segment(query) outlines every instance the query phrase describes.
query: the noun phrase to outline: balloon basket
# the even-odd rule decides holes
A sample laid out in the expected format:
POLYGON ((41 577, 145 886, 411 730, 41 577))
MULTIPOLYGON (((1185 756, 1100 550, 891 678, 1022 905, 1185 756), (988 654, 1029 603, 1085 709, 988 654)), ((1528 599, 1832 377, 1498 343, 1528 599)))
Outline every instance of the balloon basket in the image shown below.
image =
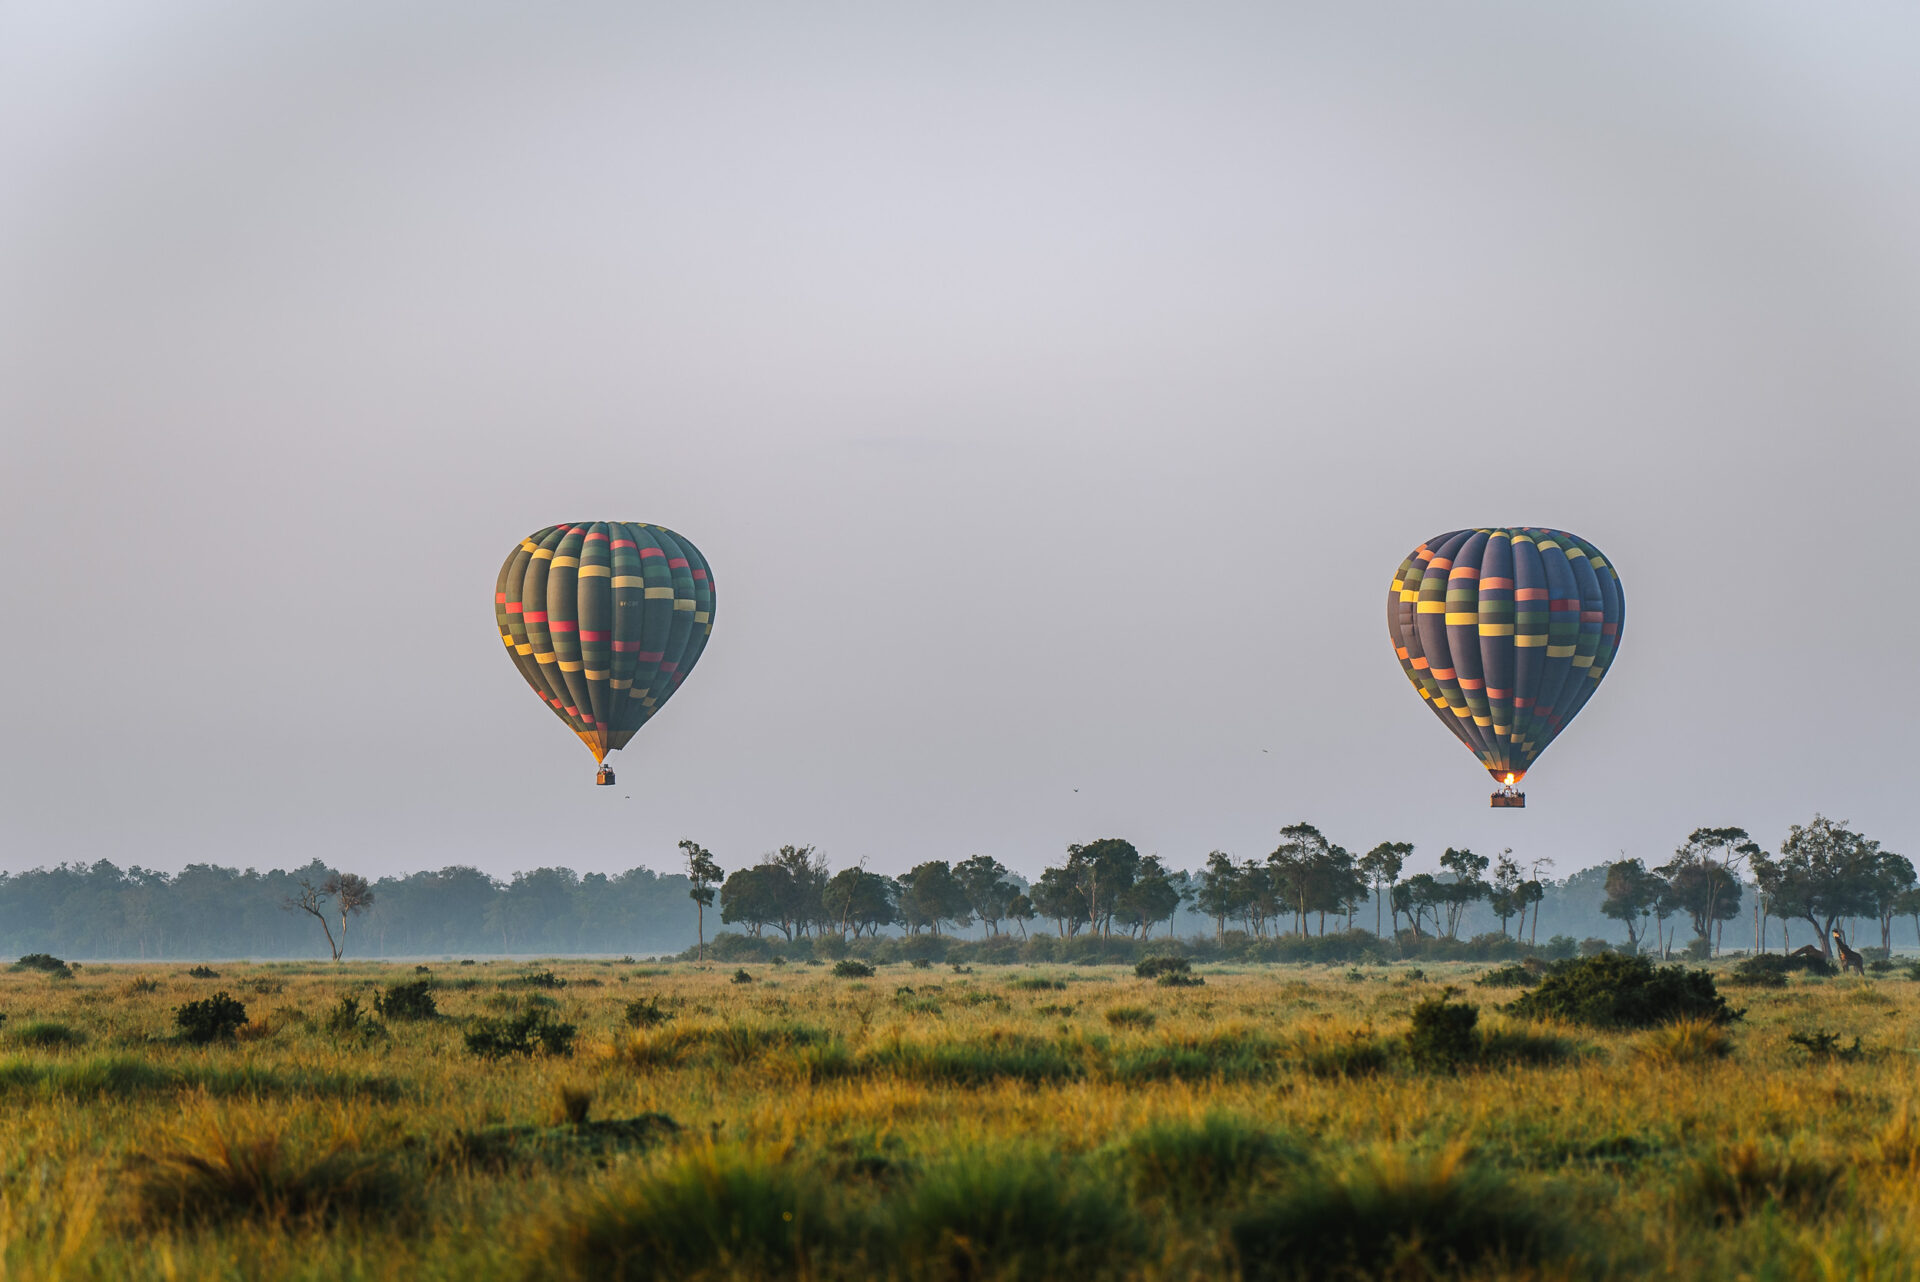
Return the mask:
POLYGON ((1525 808, 1526 801, 1525 794, 1507 785, 1491 795, 1489 804, 1493 808, 1525 808))
POLYGON ((602 765, 596 773, 595 778, 595 783, 600 786, 610 786, 616 783, 615 772, 609 767, 602 765))

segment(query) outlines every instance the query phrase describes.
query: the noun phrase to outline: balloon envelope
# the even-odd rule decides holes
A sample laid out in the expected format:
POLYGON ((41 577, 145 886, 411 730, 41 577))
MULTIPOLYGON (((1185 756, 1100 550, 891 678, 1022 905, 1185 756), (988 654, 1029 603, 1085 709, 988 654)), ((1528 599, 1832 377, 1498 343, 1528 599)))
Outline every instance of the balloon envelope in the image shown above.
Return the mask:
POLYGON ((599 760, 622 746, 668 701, 698 660, 710 633, 714 607, 714 585, 706 560, 687 539, 663 527, 634 522, 586 522, 545 527, 520 541, 503 563, 496 582, 495 607, 500 636, 523 679, 599 760))
POLYGON ((1593 544, 1567 532, 1531 527, 1458 530, 1426 541, 1403 561, 1390 587, 1387 624, 1401 666, 1421 698, 1500 783, 1516 782, 1597 690, 1618 649, 1624 621, 1624 599, 1618 574, 1593 544))

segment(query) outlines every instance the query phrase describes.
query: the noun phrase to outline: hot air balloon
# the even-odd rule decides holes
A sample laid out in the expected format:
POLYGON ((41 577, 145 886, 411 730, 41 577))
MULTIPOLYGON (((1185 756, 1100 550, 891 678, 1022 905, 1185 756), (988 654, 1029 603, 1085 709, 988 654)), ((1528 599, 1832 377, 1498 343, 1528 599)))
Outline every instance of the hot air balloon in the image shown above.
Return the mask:
POLYGON ((1535 760, 1584 706, 1610 667, 1619 644, 1624 618, 1624 597, 1617 572, 1591 543, 1560 530, 1520 527, 1459 530, 1426 541, 1403 561, 1390 587, 1387 626, 1401 666, 1417 692, 1454 735, 1471 750, 1501 786, 1491 799, 1495 807, 1523 807, 1526 797, 1515 789, 1535 760))
POLYGON ((667 702, 697 662, 709 637, 714 607, 713 582, 705 559, 689 541, 664 527, 633 522, 584 522, 545 527, 520 541, 503 563, 495 586, 496 620, 508 654, 530 687, 588 747, 599 766, 595 782, 609 786, 616 781, 605 754, 622 747, 667 702))

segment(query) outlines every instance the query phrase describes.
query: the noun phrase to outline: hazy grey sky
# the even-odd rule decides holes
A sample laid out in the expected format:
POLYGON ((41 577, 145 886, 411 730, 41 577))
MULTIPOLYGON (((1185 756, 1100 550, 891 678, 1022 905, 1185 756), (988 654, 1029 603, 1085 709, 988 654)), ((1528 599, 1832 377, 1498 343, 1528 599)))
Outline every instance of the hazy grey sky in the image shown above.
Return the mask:
POLYGON ((1186 867, 1215 847, 1257 856, 1303 816, 1352 848, 1407 838, 1427 866, 1448 843, 1580 864, 1667 852, 1695 824, 1745 823, 1767 844, 1819 808, 1917 856, 1912 496, 1920 454, 1920 13, 1832 4, 540 5, 329 3, 0 5, 0 516, 10 567, 0 869, 68 859, 282 865, 318 856, 352 869, 671 866, 676 838, 698 837, 730 868, 788 840, 884 871, 984 851, 1031 875, 1073 841, 1119 834, 1186 867), (1598 543, 1624 576, 1628 635, 1604 688, 1528 777, 1529 810, 1489 812, 1486 774, 1417 701, 1386 642, 1384 590, 1402 555, 1433 533, 1486 523, 1559 525, 1598 543), (625 787, 594 789, 589 754, 527 691, 498 644, 489 599, 500 558, 542 524, 596 518, 656 520, 690 536, 716 567, 714 640, 675 702, 615 760, 625 787))

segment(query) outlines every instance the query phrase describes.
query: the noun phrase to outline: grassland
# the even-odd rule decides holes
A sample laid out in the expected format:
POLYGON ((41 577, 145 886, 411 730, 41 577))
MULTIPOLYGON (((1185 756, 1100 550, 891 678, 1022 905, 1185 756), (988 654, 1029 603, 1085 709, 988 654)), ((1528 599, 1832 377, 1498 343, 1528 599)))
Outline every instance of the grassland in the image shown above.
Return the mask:
POLYGON ((21 970, 0 977, 0 1278, 1087 1277, 1336 1276, 1898 1278, 1920 1275, 1920 984, 1901 976, 1794 980, 1782 989, 1727 990, 1744 1020, 1620 1033, 1519 1023, 1497 1013, 1517 990, 1471 986, 1491 966, 1202 968, 1203 985, 1171 988, 1117 967, 880 968, 872 978, 837 978, 831 966, 710 966, 559 962, 408 965, 221 965, 197 979, 183 965, 84 967, 68 978, 21 970), (1482 1008, 1473 1053, 1455 1069, 1409 1055, 1409 1019, 1446 984, 1482 1008), (528 1015, 540 1026, 575 1025, 571 1053, 473 1054, 468 1035, 528 1015), (245 1003, 249 1019, 236 1038, 197 1046, 179 1037, 173 1010, 222 990, 245 1003), (420 1020, 367 1015, 389 986, 429 980, 437 1015, 420 1020))

